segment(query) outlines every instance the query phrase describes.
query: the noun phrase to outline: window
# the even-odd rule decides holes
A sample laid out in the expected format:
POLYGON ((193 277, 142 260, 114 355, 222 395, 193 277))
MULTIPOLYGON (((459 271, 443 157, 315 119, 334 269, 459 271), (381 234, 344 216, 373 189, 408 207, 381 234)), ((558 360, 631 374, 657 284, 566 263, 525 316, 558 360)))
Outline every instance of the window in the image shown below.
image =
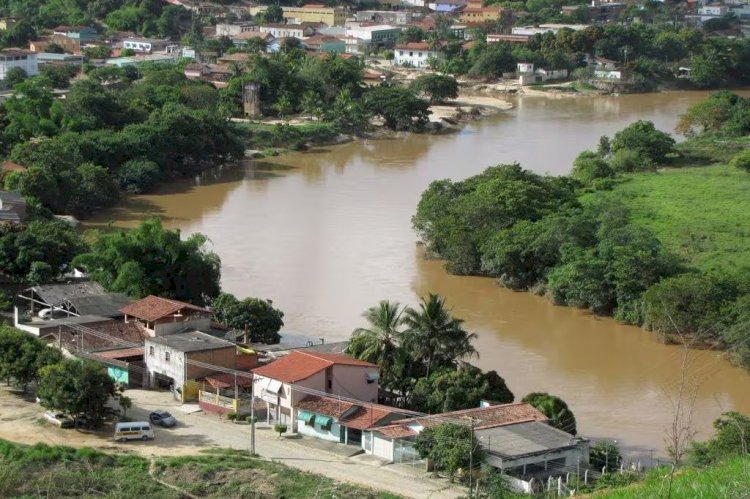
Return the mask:
POLYGON ((154 348, 153 346, 149 346, 149 355, 152 356, 154 355, 154 348))
POLYGON ((329 390, 332 389, 332 380, 329 379, 327 382, 327 385, 329 390))
POLYGON ((170 362, 170 352, 165 352, 165 360, 166 362, 170 362))
POLYGON ((413 57, 413 52, 409 52, 409 56, 412 57, 413 57))
POLYGON ((420 57, 422 57, 422 52, 418 52, 418 57, 422 58, 420 57))
POLYGON ((402 56, 404 55, 404 52, 403 51, 399 51, 399 55, 402 56))

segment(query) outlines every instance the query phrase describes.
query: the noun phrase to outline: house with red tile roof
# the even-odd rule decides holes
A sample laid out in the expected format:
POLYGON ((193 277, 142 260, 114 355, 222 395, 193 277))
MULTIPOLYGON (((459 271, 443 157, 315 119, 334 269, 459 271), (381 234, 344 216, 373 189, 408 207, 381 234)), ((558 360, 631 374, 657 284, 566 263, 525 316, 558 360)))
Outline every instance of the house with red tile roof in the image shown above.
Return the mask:
POLYGON ((210 329, 212 315, 211 310, 180 301, 151 295, 119 309, 124 315, 125 322, 138 322, 152 337, 172 334, 191 328, 205 331, 210 329))
POLYGON ((378 366, 343 354, 299 351, 294 351, 289 354, 264 366, 252 370, 255 380, 253 391, 255 396, 265 401, 268 406, 267 417, 289 425, 292 431, 296 431, 296 418, 297 405, 307 396, 319 391, 334 396, 372 403, 377 402, 379 371, 378 366))
POLYGON ((297 404, 297 430, 300 434, 334 442, 357 446, 364 445, 363 432, 369 429, 388 424, 393 421, 404 417, 396 408, 377 404, 363 402, 359 403, 339 398, 315 395, 308 395, 297 404))
POLYGON ((485 463, 498 469, 512 478, 511 483, 520 491, 530 491, 533 480, 543 481, 552 476, 560 476, 560 470, 575 469, 588 463, 589 453, 589 443, 587 439, 578 437, 551 426, 547 417, 532 405, 525 403, 511 403, 486 406, 433 415, 420 416, 394 421, 390 424, 373 427, 365 430, 363 438, 365 452, 390 462, 415 462, 421 459, 413 447, 417 435, 425 429, 446 423, 451 423, 471 426, 477 443, 482 447, 485 455, 485 463))

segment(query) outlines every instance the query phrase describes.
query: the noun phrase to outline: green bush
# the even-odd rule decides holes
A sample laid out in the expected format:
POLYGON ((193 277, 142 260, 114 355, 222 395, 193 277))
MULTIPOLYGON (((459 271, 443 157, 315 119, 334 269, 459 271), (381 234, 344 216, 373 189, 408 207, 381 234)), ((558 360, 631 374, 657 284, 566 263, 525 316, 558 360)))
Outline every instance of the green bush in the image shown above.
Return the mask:
POLYGON ((252 423, 257 422, 257 417, 250 415, 249 415, 245 417, 245 421, 248 423, 252 423))
POLYGON ((610 471, 619 469, 622 461, 622 458, 619 447, 615 441, 607 440, 603 440, 594 444, 591 448, 589 461, 592 466, 595 469, 599 471, 605 467, 610 471))
POLYGON ((733 157, 730 161, 730 166, 750 172, 750 149, 746 149, 733 157))
POLYGON ((226 418, 231 421, 235 421, 237 417, 237 414, 234 412, 230 412, 226 414, 226 418))
POLYGON ((655 170, 656 166, 650 158, 644 154, 633 149, 624 148, 616 151, 611 158, 610 163, 612 170, 619 173, 626 173, 646 171, 651 171, 655 170))
POLYGON ((279 434, 280 438, 282 434, 287 432, 288 428, 286 424, 275 424, 274 427, 274 431, 279 434))

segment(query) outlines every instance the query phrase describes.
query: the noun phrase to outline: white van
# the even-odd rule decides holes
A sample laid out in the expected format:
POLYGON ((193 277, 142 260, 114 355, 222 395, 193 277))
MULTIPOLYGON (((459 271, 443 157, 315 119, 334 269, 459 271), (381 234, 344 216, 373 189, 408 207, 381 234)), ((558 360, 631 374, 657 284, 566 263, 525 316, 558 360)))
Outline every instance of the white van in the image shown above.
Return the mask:
POLYGON ((122 422, 116 424, 113 440, 120 442, 136 439, 148 440, 154 438, 154 434, 152 426, 150 422, 122 422))

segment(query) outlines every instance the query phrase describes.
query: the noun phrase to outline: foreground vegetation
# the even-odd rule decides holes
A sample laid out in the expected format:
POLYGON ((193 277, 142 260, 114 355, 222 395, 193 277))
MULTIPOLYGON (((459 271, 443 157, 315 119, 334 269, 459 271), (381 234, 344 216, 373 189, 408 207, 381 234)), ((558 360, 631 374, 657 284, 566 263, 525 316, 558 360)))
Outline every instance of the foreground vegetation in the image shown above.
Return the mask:
POLYGON ((29 496, 66 497, 143 497, 176 498, 185 496, 179 490, 204 497, 277 497, 300 498, 314 496, 325 498, 343 497, 392 499, 397 496, 338 482, 328 478, 295 470, 280 464, 249 457, 246 453, 235 451, 214 451, 204 455, 154 459, 153 475, 149 470, 150 464, 147 458, 132 455, 103 453, 89 448, 75 449, 67 447, 39 444, 29 447, 0 440, 0 496, 7 497, 29 496), (157 480, 177 486, 177 491, 162 484, 157 480))
POLYGON ((750 300, 750 255, 746 241, 750 159, 744 147, 750 127, 748 100, 724 91, 691 108, 682 118, 679 129, 692 138, 678 148, 671 137, 648 122, 637 122, 611 137, 602 137, 597 150, 580 153, 569 177, 541 176, 522 169, 519 165, 500 165, 461 182, 434 181, 423 195, 412 223, 432 254, 444 258, 448 269, 454 273, 490 275, 509 288, 541 292, 558 304, 583 308, 656 331, 663 339, 715 345, 727 349, 735 361, 750 368, 750 318, 747 311, 750 300))

